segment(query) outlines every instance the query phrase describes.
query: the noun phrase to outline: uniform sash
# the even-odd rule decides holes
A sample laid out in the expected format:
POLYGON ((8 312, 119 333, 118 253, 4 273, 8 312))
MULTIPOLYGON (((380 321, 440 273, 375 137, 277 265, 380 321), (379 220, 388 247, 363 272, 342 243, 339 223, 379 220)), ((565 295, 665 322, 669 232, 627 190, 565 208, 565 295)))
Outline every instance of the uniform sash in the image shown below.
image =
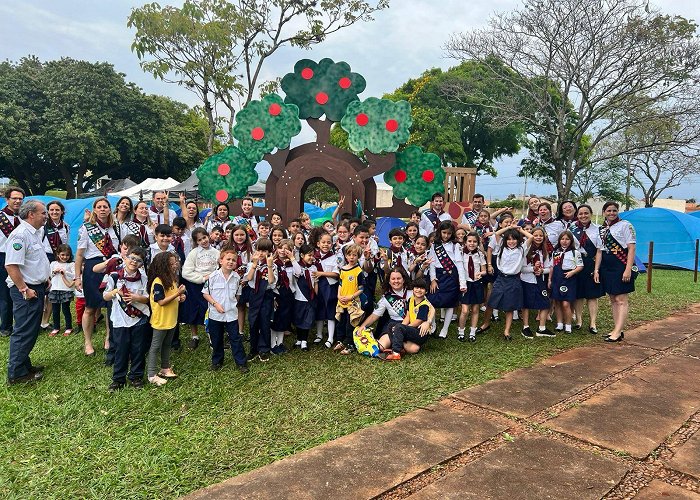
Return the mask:
POLYGON ((109 235, 109 228, 103 233, 101 227, 97 224, 88 222, 84 224, 89 238, 100 252, 102 253, 104 257, 108 258, 117 253, 115 248, 109 235))

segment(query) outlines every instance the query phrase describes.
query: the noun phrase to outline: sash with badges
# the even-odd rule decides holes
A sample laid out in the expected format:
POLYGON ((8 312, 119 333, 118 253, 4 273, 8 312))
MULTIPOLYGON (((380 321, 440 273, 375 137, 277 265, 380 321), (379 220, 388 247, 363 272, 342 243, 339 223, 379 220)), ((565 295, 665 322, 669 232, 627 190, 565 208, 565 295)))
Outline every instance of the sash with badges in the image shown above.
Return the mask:
MULTIPOLYGON (((599 233, 606 249, 616 257, 623 265, 627 266, 628 256, 628 249, 623 247, 615 238, 610 230, 610 226, 604 225, 599 228, 599 233)), ((638 267, 634 264, 631 269, 632 271, 632 279, 636 278, 638 271, 638 267)))
POLYGON ((54 253, 57 251, 58 246, 62 244, 62 242, 59 231, 62 228, 66 227, 63 221, 60 222, 59 226, 55 226, 52 220, 49 220, 45 226, 45 236, 48 241, 51 248, 54 253))
POLYGON ((84 224, 89 238, 98 250, 102 253, 104 257, 108 258, 117 253, 109 235, 109 227, 104 234, 98 224, 90 223, 89 222, 84 224))
POLYGON ((240 225, 244 227, 250 238, 253 242, 257 240, 257 234, 253 228, 251 221, 252 217, 247 217, 242 214, 234 218, 234 224, 240 225))
POLYGON ((595 256, 596 250, 595 246, 591 240, 588 236, 585 229, 581 223, 575 223, 570 226, 571 231, 578 241, 581 248, 585 250, 586 254, 586 257, 591 258, 595 256))
POLYGON ((452 274, 456 267, 454 263, 445 249, 443 244, 439 243, 434 245, 434 251, 438 260, 446 273, 452 274))
POLYGON ((397 295, 393 293, 388 293, 384 295, 385 299, 396 313, 396 314, 402 318, 406 316, 407 301, 405 297, 407 293, 404 291, 402 296, 397 295))
POLYGON ((434 226, 434 230, 436 230, 440 222, 439 216, 436 212, 431 209, 429 209, 424 212, 424 214, 433 225, 434 226))
POLYGON ((0 210, 0 230, 6 238, 9 237, 10 234, 15 228, 14 224, 10 220, 8 216, 4 210, 0 210))
MULTIPOLYGON (((141 276, 140 271, 137 270, 135 277, 127 277, 123 268, 116 273, 112 274, 111 277, 115 284, 115 289, 118 289, 124 293, 132 293, 126 286, 126 281, 133 282, 141 281, 141 276), (122 286, 119 288, 119 281, 122 281, 122 286)), ((121 308, 128 317, 135 318, 140 318, 144 316, 144 312, 134 306, 134 305, 126 303, 122 296, 118 295, 116 298, 121 308)))

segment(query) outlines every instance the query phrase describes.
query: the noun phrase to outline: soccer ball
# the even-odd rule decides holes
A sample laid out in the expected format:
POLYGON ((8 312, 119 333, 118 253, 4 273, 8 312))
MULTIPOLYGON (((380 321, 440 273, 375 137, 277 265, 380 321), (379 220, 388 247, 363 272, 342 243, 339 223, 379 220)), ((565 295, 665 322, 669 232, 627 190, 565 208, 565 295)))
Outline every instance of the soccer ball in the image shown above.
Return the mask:
POLYGON ((361 354, 368 357, 377 357, 380 352, 380 348, 370 329, 366 329, 360 330, 358 326, 353 332, 353 340, 357 350, 361 354))

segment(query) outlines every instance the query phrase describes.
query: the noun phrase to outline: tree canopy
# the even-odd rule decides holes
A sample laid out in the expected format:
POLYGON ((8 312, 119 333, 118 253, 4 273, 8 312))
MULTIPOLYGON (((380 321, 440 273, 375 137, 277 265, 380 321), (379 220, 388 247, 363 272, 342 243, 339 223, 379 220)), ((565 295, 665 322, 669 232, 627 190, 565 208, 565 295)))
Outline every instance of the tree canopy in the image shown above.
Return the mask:
POLYGON ((0 64, 0 175, 11 178, 31 194, 42 194, 49 188, 65 189, 69 198, 73 198, 105 174, 113 178, 129 176, 137 182, 149 177, 184 177, 206 157, 206 121, 198 112, 168 98, 144 94, 108 63, 93 63, 65 58, 58 61, 43 62, 29 56, 18 63, 6 62, 0 64))

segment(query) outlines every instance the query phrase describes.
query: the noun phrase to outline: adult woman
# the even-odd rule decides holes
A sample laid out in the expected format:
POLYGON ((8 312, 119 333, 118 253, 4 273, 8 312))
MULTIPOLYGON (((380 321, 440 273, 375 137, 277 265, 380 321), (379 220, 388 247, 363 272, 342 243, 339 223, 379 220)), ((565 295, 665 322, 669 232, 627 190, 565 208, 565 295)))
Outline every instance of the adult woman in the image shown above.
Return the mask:
POLYGON ((547 202, 541 202, 538 207, 538 216, 533 225, 542 227, 545 231, 549 244, 547 249, 550 253, 556 245, 560 234, 563 231, 562 226, 552 215, 552 211, 551 204, 547 202))
POLYGON ((527 213, 522 216, 524 217, 520 219, 519 224, 521 226, 528 223, 532 225, 538 216, 538 208, 540 204, 540 199, 536 197, 530 197, 527 202, 528 204, 528 209, 527 213))
POLYGON ((137 225, 137 231, 136 235, 141 239, 141 246, 148 248, 153 243, 155 243, 155 239, 154 230, 155 226, 150 217, 149 212, 149 207, 146 201, 141 200, 134 206, 134 213, 132 221, 137 225))
MULTIPOLYGON (((48 219, 44 229, 43 247, 51 263, 56 259, 58 245, 68 244, 70 228, 68 224, 64 222, 65 208, 63 204, 57 200, 53 200, 47 204, 48 219)), ((49 321, 49 316, 51 312, 51 307, 48 301, 48 293, 45 300, 45 306, 41 324, 42 329, 48 327, 49 321)))
POLYGON ((88 356, 93 356, 95 352, 92 341, 92 336, 94 329, 95 312, 104 306, 104 300, 99 287, 104 274, 94 272, 92 267, 117 253, 119 242, 114 227, 114 219, 109 202, 106 198, 97 198, 93 204, 93 209, 87 222, 80 228, 77 254, 76 259, 76 287, 84 293, 86 306, 83 316, 83 327, 85 338, 84 353, 88 356))
POLYGON ((583 321, 583 305, 587 302, 589 314, 589 331, 592 335, 597 333, 597 324, 598 298, 604 295, 602 285, 594 280, 594 269, 600 266, 603 244, 600 237, 599 226, 591 222, 592 208, 585 204, 578 207, 577 214, 577 222, 570 227, 583 258, 584 269, 577 275, 577 287, 575 307, 576 323, 575 329, 580 329, 583 321))
POLYGON ((132 200, 126 196, 122 196, 117 203, 114 212, 114 228, 120 243, 126 234, 140 235, 139 225, 132 220, 134 216, 134 209, 132 200))
POLYGON ((383 282, 383 292, 382 296, 377 303, 374 310, 363 322, 360 326, 360 329, 365 329, 378 321, 378 327, 375 333, 375 339, 387 334, 392 326, 402 322, 405 316, 408 300, 413 293, 406 288, 409 282, 409 278, 403 267, 395 267, 389 272, 388 279, 383 282))
POLYGON ((224 203, 218 203, 214 208, 209 214, 209 218, 205 224, 205 227, 208 233, 212 230, 213 227, 218 226, 225 230, 228 225, 231 224, 229 209, 228 205, 224 203))
POLYGON ((556 221, 560 227, 559 233, 560 233, 566 230, 571 230, 571 228, 577 221, 577 208, 576 203, 570 200, 565 200, 558 204, 556 217, 556 221))
POLYGON ((603 206, 603 213, 606 221, 599 231, 603 245, 602 259, 599 266, 594 269, 594 281, 602 283, 605 292, 610 298, 614 323, 614 328, 606 338, 605 342, 618 342, 624 339, 623 329, 627 319, 629 306, 628 301, 628 294, 634 291, 634 283, 637 273, 637 269, 634 263, 636 247, 636 234, 632 224, 619 218, 619 206, 616 202, 608 201, 603 206))

